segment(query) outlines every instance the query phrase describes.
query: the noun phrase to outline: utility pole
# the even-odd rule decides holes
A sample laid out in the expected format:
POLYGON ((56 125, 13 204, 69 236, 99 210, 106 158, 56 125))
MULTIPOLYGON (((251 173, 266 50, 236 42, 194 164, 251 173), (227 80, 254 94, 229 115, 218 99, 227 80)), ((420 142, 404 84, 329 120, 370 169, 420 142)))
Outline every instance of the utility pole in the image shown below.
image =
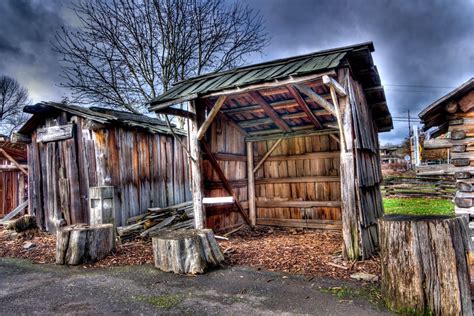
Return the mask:
POLYGON ((408 118, 408 133, 409 147, 410 165, 410 169, 412 169, 413 163, 412 147, 411 130, 411 124, 410 111, 409 109, 407 114, 408 118))

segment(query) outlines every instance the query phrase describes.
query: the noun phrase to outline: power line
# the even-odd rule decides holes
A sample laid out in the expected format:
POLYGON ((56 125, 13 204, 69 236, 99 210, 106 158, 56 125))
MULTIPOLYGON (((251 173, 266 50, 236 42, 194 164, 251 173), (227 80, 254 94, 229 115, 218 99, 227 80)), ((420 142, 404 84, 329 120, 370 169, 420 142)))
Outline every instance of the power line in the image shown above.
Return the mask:
POLYGON ((439 91, 429 90, 422 91, 424 90, 406 90, 396 89, 386 88, 388 89, 384 89, 388 92, 403 92, 420 93, 434 93, 439 94, 444 92, 439 91))
POLYGON ((384 86, 388 86, 403 87, 408 87, 423 88, 440 89, 453 89, 457 87, 440 86, 422 85, 415 85, 397 84, 384 84, 384 86))

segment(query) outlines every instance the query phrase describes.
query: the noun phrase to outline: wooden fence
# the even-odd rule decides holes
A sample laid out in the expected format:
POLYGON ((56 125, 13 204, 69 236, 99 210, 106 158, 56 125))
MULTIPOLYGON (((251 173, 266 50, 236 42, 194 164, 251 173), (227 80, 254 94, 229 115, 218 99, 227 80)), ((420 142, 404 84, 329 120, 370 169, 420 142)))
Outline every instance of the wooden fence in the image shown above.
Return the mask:
POLYGON ((406 177, 392 177, 384 179, 382 187, 382 193, 384 197, 400 197, 404 198, 419 197, 423 197, 445 199, 451 199, 454 197, 456 184, 454 178, 445 176, 418 176, 406 177))

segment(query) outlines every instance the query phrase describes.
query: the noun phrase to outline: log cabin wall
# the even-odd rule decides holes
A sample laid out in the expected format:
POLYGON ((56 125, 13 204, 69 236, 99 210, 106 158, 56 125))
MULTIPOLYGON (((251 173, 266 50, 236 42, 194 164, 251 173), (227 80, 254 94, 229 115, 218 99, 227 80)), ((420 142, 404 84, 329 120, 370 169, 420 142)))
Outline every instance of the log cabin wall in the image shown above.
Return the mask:
POLYGON ((450 163, 445 165, 425 167, 417 171, 420 175, 447 175, 455 177, 457 190, 454 200, 455 206, 455 214, 460 215, 467 216, 469 220, 470 236, 474 241, 474 145, 474 78, 472 78, 465 83, 423 110, 419 115, 423 122, 425 131, 431 128, 431 138, 423 143, 424 149, 447 149, 450 159, 450 163))
POLYGON ((101 125, 82 117, 63 112, 59 115, 46 118, 43 124, 37 126, 31 135, 32 141, 28 146, 29 182, 29 209, 37 218, 38 226, 48 231, 54 231, 59 219, 64 218, 68 224, 88 223, 89 219, 88 191, 90 186, 115 186, 115 220, 117 225, 124 225, 129 217, 145 213, 149 207, 160 207, 180 203, 191 199, 188 164, 185 152, 171 134, 152 133, 134 128, 120 127, 120 125, 101 125), (38 128, 73 124, 72 138, 47 142, 37 142, 38 128))

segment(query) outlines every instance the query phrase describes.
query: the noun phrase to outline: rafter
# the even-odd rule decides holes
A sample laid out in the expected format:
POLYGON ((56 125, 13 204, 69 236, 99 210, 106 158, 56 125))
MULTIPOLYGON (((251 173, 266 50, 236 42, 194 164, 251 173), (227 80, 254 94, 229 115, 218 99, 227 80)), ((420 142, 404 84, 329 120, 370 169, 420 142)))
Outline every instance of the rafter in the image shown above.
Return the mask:
POLYGON ((250 90, 249 95, 264 111, 274 122, 279 128, 286 132, 291 132, 292 130, 291 129, 286 123, 278 114, 263 98, 257 91, 251 91, 250 90))
POLYGON ((322 128, 322 125, 312 111, 308 105, 304 100, 300 94, 296 89, 296 88, 291 85, 287 86, 289 93, 293 96, 300 107, 306 114, 309 120, 318 128, 322 128))
MULTIPOLYGON (((245 112, 261 112, 263 111, 258 104, 253 105, 249 105, 229 108, 220 110, 227 114, 239 114, 245 112)), ((290 108, 299 107, 299 106, 293 98, 288 100, 279 101, 271 102, 266 102, 275 110, 290 108)), ((331 100, 330 94, 322 94, 321 97, 327 100, 331 100)), ((312 99, 308 97, 305 97, 302 99, 306 102, 312 101, 312 99)))
POLYGON ((294 85, 299 91, 303 93, 309 97, 316 103, 334 115, 336 113, 334 105, 327 101, 325 99, 315 92, 312 89, 301 84, 298 84, 294 85))

